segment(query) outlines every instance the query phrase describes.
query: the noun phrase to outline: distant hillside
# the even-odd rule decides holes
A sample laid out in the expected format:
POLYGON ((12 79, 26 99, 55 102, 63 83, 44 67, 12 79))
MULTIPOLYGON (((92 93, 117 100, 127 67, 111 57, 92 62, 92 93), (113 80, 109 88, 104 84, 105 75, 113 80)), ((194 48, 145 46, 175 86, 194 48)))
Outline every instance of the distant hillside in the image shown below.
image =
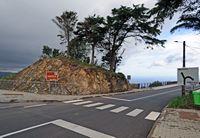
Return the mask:
POLYGON ((11 72, 0 72, 0 77, 2 77, 12 74, 11 72))
POLYGON ((13 80, 15 76, 16 73, 6 72, 0 72, 0 80, 13 80))
POLYGON ((75 95, 74 94, 80 95, 100 93, 104 93, 124 91, 128 90, 129 86, 128 82, 125 77, 121 74, 114 73, 93 65, 84 64, 74 60, 63 58, 50 58, 42 59, 38 61, 16 74, 15 79, 19 80, 15 85, 15 89, 21 91, 30 91, 36 93, 42 93, 65 94, 75 95), (59 78, 58 83, 61 85, 56 86, 56 82, 52 82, 52 86, 49 86, 49 82, 45 82, 45 75, 47 70, 52 71, 57 71, 59 78), (48 90, 51 89, 51 91, 48 90))

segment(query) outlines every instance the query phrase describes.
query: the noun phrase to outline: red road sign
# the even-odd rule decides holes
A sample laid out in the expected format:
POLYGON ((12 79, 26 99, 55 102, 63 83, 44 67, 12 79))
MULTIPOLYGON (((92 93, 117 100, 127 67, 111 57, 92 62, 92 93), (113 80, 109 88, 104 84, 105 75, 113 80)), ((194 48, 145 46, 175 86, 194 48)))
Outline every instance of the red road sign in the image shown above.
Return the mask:
POLYGON ((46 80, 49 81, 58 81, 58 72, 56 71, 47 71, 46 74, 46 80))

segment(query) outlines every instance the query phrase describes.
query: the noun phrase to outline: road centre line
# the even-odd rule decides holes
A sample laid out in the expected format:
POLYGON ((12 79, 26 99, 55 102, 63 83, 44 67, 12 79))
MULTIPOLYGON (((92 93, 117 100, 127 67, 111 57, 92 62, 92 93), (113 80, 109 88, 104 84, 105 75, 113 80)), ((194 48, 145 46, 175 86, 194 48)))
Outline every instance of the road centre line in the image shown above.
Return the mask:
POLYGON ((134 101, 141 100, 149 98, 158 96, 163 95, 170 93, 172 93, 178 90, 179 90, 181 89, 177 89, 173 90, 165 92, 155 94, 151 95, 138 98, 132 99, 131 100, 118 98, 112 97, 107 97, 103 96, 102 98, 110 99, 122 101, 130 102, 134 101))
POLYGON ((43 106, 48 104, 36 104, 38 105, 34 105, 24 106, 24 108, 30 108, 43 106))
POLYGON ((67 129, 72 131, 83 135, 91 138, 115 138, 115 137, 99 132, 96 131, 79 125, 75 124, 59 119, 57 120, 56 120, 45 123, 37 125, 23 129, 13 132, 6 134, 0 136, 0 138, 4 138, 10 136, 20 133, 30 130, 44 126, 51 124, 53 124, 60 127, 67 129))

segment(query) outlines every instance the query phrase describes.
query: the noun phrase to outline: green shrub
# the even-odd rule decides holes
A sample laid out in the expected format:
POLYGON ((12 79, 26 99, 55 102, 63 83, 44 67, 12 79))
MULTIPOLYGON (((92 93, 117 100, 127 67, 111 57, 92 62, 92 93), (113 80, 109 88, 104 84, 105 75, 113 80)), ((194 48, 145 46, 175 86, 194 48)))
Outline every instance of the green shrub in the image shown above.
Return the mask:
POLYGON ((119 78, 124 79, 122 80, 126 80, 126 77, 123 73, 119 72, 117 74, 119 78))
POLYGON ((194 108, 193 95, 191 94, 189 94, 185 96, 181 96, 177 97, 171 101, 168 105, 169 108, 186 108, 187 109, 194 108))
POLYGON ((152 83, 148 86, 150 87, 153 87, 162 86, 162 82, 156 81, 152 83))

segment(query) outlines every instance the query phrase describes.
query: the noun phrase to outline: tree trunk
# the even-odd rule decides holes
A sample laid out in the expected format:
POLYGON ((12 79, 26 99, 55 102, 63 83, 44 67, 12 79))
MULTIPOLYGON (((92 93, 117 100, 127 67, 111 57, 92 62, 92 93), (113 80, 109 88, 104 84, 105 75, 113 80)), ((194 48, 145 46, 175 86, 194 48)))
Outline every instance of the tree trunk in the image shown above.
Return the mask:
POLYGON ((115 67, 116 65, 115 66, 116 62, 116 56, 115 58, 116 54, 115 56, 114 52, 111 53, 110 64, 110 71, 115 72, 115 67))
POLYGON ((95 45, 92 45, 92 53, 91 60, 91 64, 94 64, 95 51, 95 45))
POLYGON ((67 34, 67 55, 70 56, 71 56, 70 53, 71 55, 70 50, 70 32, 68 30, 66 36, 67 34))

